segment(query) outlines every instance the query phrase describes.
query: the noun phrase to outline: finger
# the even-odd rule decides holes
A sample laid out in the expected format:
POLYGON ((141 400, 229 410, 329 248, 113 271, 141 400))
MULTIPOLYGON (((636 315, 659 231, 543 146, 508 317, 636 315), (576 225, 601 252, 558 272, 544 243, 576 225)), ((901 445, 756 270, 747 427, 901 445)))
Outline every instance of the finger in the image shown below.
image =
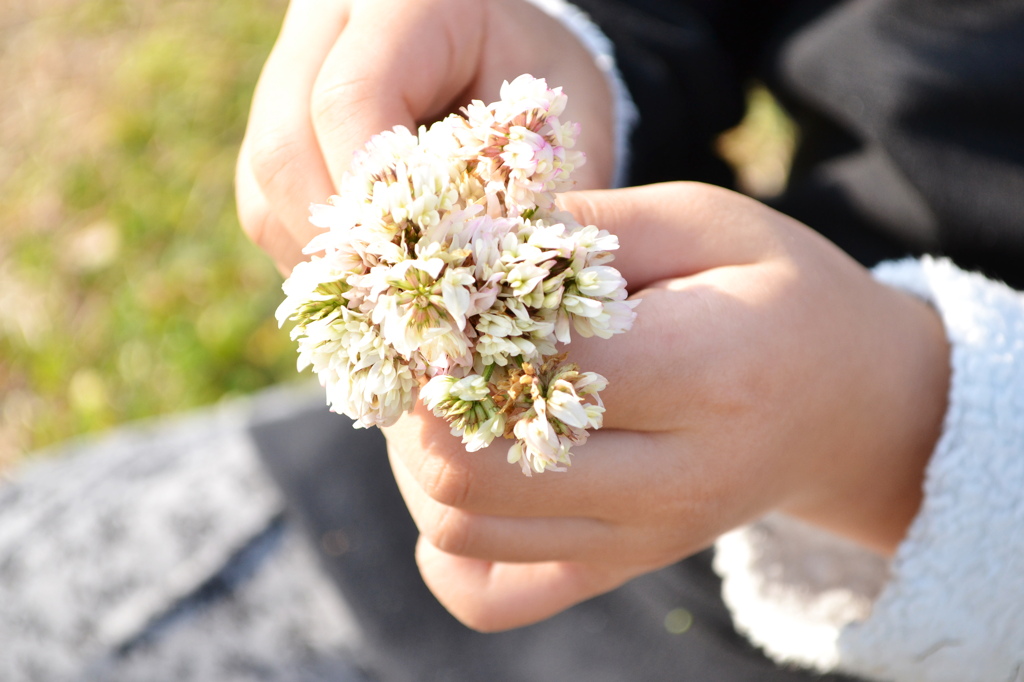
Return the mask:
MULTIPOLYGON (((669 450, 673 457, 685 457, 682 444, 672 435, 601 429, 591 434, 587 443, 573 447, 573 462, 566 472, 546 472, 528 477, 523 475, 519 466, 507 463, 506 453, 511 441, 501 440, 478 452, 466 452, 459 439, 450 435, 446 424, 420 407, 414 416, 405 417, 386 431, 390 454, 415 481, 421 493, 442 505, 477 514, 526 518, 573 517, 622 522, 644 514, 653 497, 637 499, 634 490, 656 490, 664 479, 664 453, 669 450)), ((687 481, 677 481, 680 495, 686 495, 687 481)), ((672 464, 676 476, 682 465, 672 464)))
POLYGON ((604 561, 623 558, 622 544, 627 538, 618 528, 594 519, 571 517, 518 518, 476 514, 439 503, 426 494, 401 460, 392 457, 392 469, 407 506, 421 534, 435 547, 447 553, 460 556, 506 562, 531 562, 555 560, 604 561))
POLYGON ((444 606, 464 624, 481 631, 498 631, 526 625, 545 619, 589 598, 614 589, 640 572, 624 567, 612 567, 564 562, 550 562, 527 564, 496 563, 446 554, 422 538, 417 546, 416 559, 425 583, 444 606))
MULTIPOLYGON (((345 4, 338 2, 293 2, 289 7, 279 38, 263 69, 255 93, 244 145, 253 177, 276 217, 277 225, 283 226, 296 246, 286 250, 287 256, 275 256, 279 260, 290 260, 289 266, 303 259, 294 254, 320 231, 309 223, 309 203, 326 201, 334 190, 312 126, 310 103, 315 80, 323 62, 341 31, 345 21, 345 4)), ((274 236, 273 241, 280 242, 283 238, 274 236)))
POLYGON ((639 303, 632 329, 607 339, 575 337, 567 347, 569 359, 583 370, 599 373, 609 382, 600 395, 605 407, 603 428, 646 432, 654 434, 701 426, 698 421, 715 397, 708 391, 715 386, 727 386, 731 376, 738 375, 745 368, 738 347, 754 342, 741 324, 753 313, 739 298, 698 275, 666 281, 636 293, 639 303))
POLYGON ((243 142, 236 168, 235 188, 237 209, 241 226, 249 238, 272 258, 279 271, 285 276, 289 274, 294 264, 306 258, 301 251, 302 247, 284 225, 277 217, 254 177, 246 146, 243 142))
POLYGON ((476 0, 453 0, 443 3, 425 1, 375 0, 355 5, 345 30, 328 56, 315 86, 313 112, 315 129, 332 178, 337 186, 350 165, 353 153, 362 148, 373 135, 398 125, 414 130, 416 122, 441 114, 471 82, 478 62, 479 44, 483 35, 481 3, 476 0))
POLYGON ((751 263, 772 250, 774 243, 767 225, 776 221, 795 222, 756 201, 725 189, 698 183, 676 182, 614 190, 576 191, 559 195, 559 205, 573 214, 581 224, 593 224, 618 236, 620 244, 614 264, 622 273, 633 291, 663 279, 686 276, 720 266, 751 263))

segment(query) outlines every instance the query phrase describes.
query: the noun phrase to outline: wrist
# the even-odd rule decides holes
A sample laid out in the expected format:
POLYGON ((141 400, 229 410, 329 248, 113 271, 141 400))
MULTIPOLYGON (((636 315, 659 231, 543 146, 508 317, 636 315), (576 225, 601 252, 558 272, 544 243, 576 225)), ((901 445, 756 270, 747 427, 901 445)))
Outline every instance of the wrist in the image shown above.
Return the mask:
POLYGON ((820 460, 810 494, 783 509, 792 515, 836 533, 882 554, 891 555, 902 540, 921 505, 926 468, 941 434, 947 406, 950 377, 950 348, 939 313, 925 302, 903 292, 872 281, 871 309, 874 313, 860 357, 850 376, 852 392, 837 391, 847 397, 841 409, 848 413, 847 430, 837 432, 846 439, 820 460))
POLYGON ((899 380, 887 382, 889 390, 878 395, 890 428, 878 430, 883 437, 876 447, 874 460, 861 487, 865 505, 862 541, 891 554, 905 537, 911 523, 919 511, 924 493, 925 472, 940 436, 947 408, 950 380, 950 347, 940 315, 932 306, 903 292, 882 285, 893 302, 893 333, 890 338, 896 349, 891 370, 899 380))
POLYGON ((1011 679, 1019 667, 1024 634, 1017 596, 1024 567, 1024 537, 1018 531, 1024 511, 1024 472, 1020 454, 1024 449, 1024 423, 1016 417, 1024 398, 1024 297, 1005 285, 959 269, 949 261, 926 258, 882 263, 874 269, 875 279, 930 303, 940 314, 949 343, 950 387, 942 434, 927 464, 923 502, 893 560, 876 564, 875 578, 848 570, 864 566, 871 559, 803 540, 803 533, 775 523, 746 527, 721 539, 715 565, 723 576, 723 591, 739 628, 778 661, 797 662, 824 671, 836 670, 875 679, 1011 679), (992 623, 1000 623, 998 636, 993 636, 992 623))

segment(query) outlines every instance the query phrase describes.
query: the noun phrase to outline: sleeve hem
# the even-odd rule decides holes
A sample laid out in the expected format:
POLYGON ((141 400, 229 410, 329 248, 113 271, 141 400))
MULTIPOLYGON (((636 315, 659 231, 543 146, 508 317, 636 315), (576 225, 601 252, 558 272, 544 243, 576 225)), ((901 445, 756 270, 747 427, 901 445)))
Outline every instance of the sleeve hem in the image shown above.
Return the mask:
POLYGON ((615 164, 613 176, 613 187, 625 186, 630 164, 629 140, 639 118, 639 113, 616 63, 613 44, 583 10, 565 0, 525 0, 562 23, 593 56, 595 64, 605 77, 613 98, 615 164))

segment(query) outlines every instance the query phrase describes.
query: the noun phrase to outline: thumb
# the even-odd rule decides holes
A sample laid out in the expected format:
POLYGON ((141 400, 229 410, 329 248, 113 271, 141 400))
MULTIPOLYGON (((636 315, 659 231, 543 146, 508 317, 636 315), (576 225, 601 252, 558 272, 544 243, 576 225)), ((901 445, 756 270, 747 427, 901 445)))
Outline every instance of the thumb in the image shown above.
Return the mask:
POLYGON ((717 267, 752 263, 764 256, 775 242, 769 227, 775 220, 794 221, 752 199, 720 187, 692 182, 674 182, 611 190, 573 191, 558 196, 559 207, 572 213, 580 224, 595 225, 618 236, 620 244, 614 264, 628 281, 632 290, 638 290, 654 282, 675 277, 684 277, 717 267))
POLYGON ((431 119, 443 113, 472 82, 480 57, 480 37, 483 33, 485 15, 478 0, 458 0, 441 3, 422 0, 372 0, 355 4, 343 32, 323 64, 313 92, 313 125, 331 176, 337 186, 350 164, 353 152, 362 148, 373 135, 400 124, 414 131, 417 121, 431 119))

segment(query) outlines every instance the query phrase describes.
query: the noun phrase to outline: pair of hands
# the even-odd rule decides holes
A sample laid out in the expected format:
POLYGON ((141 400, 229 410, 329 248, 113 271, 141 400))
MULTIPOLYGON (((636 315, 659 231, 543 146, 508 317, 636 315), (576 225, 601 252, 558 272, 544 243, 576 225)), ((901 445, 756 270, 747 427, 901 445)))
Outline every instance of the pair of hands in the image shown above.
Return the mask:
MULTIPOLYGON (((622 245, 615 263, 642 301, 634 330, 609 340, 575 339, 569 349, 574 362, 607 376, 605 428, 591 435, 567 473, 526 477, 505 462, 506 441, 478 453, 466 453, 444 424, 421 408, 386 431, 393 471, 421 535, 416 554, 425 582, 454 615, 473 627, 492 631, 531 623, 711 545, 718 535, 774 509, 784 511, 886 552, 900 541, 920 502, 921 480, 945 411, 948 351, 941 323, 926 305, 872 281, 869 273, 803 225, 741 195, 704 185, 675 183, 631 189, 567 193, 560 201, 582 221, 617 233, 622 245)), ((558 24, 520 0, 422 0, 353 2, 294 2, 259 86, 239 166, 239 207, 244 227, 286 270, 301 258, 300 249, 314 232, 306 220, 308 202, 328 197, 354 151, 379 130, 438 117, 471 98, 492 99, 500 81, 526 71, 566 86, 589 158, 583 187, 606 184, 612 163, 610 99, 602 77, 580 46, 558 24)))

